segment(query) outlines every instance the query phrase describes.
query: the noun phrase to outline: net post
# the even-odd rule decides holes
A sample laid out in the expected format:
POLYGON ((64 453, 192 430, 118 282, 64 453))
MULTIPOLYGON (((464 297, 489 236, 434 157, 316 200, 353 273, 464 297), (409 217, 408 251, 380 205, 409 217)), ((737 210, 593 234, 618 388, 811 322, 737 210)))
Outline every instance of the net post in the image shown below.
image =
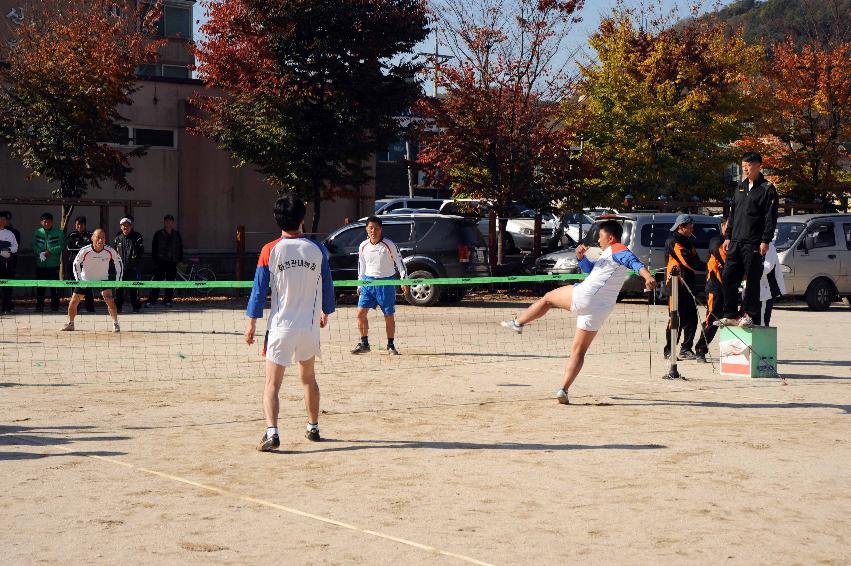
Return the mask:
POLYGON ((671 326, 669 330, 670 344, 671 344, 669 368, 667 373, 665 374, 664 379, 681 379, 684 377, 678 372, 677 363, 677 352, 679 337, 679 330, 680 323, 678 309, 679 281, 679 270, 677 266, 673 266, 670 273, 671 279, 671 303, 670 310, 671 326))
POLYGON ((237 280, 243 280, 246 248, 245 241, 245 225, 238 225, 236 228, 236 259, 235 272, 237 280))

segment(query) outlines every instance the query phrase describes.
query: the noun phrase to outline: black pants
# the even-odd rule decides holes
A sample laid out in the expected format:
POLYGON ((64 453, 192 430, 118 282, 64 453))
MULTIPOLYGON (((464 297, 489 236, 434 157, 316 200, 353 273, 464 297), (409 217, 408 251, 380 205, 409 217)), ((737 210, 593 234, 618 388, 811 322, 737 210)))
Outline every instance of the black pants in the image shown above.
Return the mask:
MULTIPOLYGON (((37 280, 48 280, 59 281, 59 266, 55 267, 36 267, 36 276, 37 280)), ((37 287, 36 294, 37 299, 36 306, 37 311, 43 310, 45 301, 46 287, 37 287)), ((59 287, 50 287, 51 301, 51 311, 58 311, 59 307, 59 287)))
MULTIPOLYGON (((154 275, 154 281, 176 281, 177 262, 159 262, 155 264, 154 275)), ((148 300, 149 304, 155 304, 159 297, 160 288, 152 288, 148 300)), ((174 288, 165 288, 163 302, 166 303, 172 303, 174 292, 174 288)))
MULTIPOLYGON (((0 311, 9 311, 13 310, 12 293, 12 287, 4 286, 0 288, 0 311)), ((0 279, 14 279, 14 273, 11 267, 11 261, 8 259, 0 257, 0 279)))
MULTIPOLYGON (((141 308, 141 303, 138 294, 138 290, 134 288, 117 287, 115 291, 115 301, 118 312, 121 312, 124 301, 125 292, 127 292, 134 312, 138 312, 141 308)), ((134 267, 129 269, 125 269, 123 276, 123 281, 136 281, 138 277, 137 271, 134 267)))
MULTIPOLYGON (((698 322, 696 306, 693 297, 682 285, 680 288, 678 306, 680 325, 681 351, 691 350, 693 344, 698 322)), ((666 333, 666 340, 665 353, 671 352, 671 333, 670 335, 671 322, 669 318, 668 328, 669 332, 666 333)), ((669 297, 669 312, 673 306, 669 297)))
POLYGON ((769 326, 772 312, 774 299, 769 299, 765 301, 761 301, 760 306, 760 317, 754 319, 754 324, 761 326, 769 326))
POLYGON ((759 317, 760 306, 759 301, 760 281, 763 269, 763 257, 759 252, 759 245, 736 242, 731 242, 727 252, 727 257, 723 277, 725 302, 723 315, 727 318, 737 318, 739 313, 739 286, 744 279, 747 283, 743 301, 743 309, 755 322, 759 317))
POLYGON ((702 334, 695 347, 695 352, 699 354, 708 354, 709 350, 708 346, 712 341, 718 330, 718 327, 714 325, 715 321, 723 317, 724 302, 723 297, 723 293, 709 292, 707 299, 707 314, 702 334))

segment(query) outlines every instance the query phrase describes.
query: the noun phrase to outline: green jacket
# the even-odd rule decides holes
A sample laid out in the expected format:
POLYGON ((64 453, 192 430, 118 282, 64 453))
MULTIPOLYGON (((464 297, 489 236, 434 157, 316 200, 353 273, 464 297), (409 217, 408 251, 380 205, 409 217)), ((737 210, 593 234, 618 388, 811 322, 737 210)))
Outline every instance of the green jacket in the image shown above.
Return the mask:
POLYGON ((61 256, 65 243, 65 233, 54 225, 52 229, 48 231, 41 227, 35 230, 32 239, 32 248, 35 255, 36 255, 37 267, 44 268, 58 267, 60 264, 61 256), (50 251, 50 255, 43 261, 40 258, 40 252, 50 251))

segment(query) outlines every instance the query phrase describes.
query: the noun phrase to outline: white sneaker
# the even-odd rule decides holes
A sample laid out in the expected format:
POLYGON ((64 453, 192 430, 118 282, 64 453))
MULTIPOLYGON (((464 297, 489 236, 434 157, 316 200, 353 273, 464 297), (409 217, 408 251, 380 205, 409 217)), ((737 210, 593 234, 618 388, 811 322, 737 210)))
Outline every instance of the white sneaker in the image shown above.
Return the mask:
POLYGON ((64 331, 74 331, 75 327, 74 322, 70 321, 64 325, 61 330, 64 331))
POLYGON ((113 323, 113 328, 112 332, 115 333, 119 333, 120 331, 120 326, 118 322, 116 321, 114 322, 113 323))
POLYGON ((754 327, 754 323, 751 317, 746 314, 739 319, 738 324, 739 327, 747 329, 754 327))
POLYGON ((501 326, 509 329, 519 334, 522 333, 523 325, 518 324, 514 318, 510 321, 502 321, 501 326))
POLYGON ((721 318, 715 321, 713 324, 718 327, 736 326, 739 322, 735 319, 731 318, 721 318))
POLYGON ((563 389, 559 389, 557 393, 557 399, 558 403, 568 405, 569 403, 568 392, 563 389))

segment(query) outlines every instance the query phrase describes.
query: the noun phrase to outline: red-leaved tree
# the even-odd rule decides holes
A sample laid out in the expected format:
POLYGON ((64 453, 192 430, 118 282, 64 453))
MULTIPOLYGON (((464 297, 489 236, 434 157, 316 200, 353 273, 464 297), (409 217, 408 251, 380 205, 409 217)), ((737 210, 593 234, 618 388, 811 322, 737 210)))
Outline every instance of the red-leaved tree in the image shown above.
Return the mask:
MULTIPOLYGON (((421 129, 422 147, 417 161, 434 183, 451 186, 456 197, 483 198, 494 206, 500 218, 500 229, 504 233, 512 201, 520 201, 537 208, 549 206, 553 201, 570 193, 579 170, 571 153, 571 132, 560 117, 561 103, 574 94, 574 82, 565 70, 567 60, 560 48, 572 25, 579 20, 574 14, 583 4, 582 0, 447 0, 441 7, 438 22, 453 57, 445 62, 435 62, 437 84, 445 89, 445 96, 420 100, 417 110, 424 118, 421 129)), ((504 261, 503 238, 498 239, 498 262, 504 261)))

